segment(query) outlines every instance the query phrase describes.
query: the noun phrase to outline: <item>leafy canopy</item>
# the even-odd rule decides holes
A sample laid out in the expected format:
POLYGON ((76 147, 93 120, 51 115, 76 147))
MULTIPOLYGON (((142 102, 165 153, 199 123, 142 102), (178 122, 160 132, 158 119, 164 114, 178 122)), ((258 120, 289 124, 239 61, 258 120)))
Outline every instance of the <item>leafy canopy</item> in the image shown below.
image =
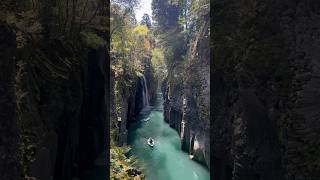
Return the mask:
POLYGON ((147 26, 145 25, 138 25, 140 26, 136 26, 133 30, 133 33, 135 33, 140 36, 146 36, 148 34, 149 30, 147 26))

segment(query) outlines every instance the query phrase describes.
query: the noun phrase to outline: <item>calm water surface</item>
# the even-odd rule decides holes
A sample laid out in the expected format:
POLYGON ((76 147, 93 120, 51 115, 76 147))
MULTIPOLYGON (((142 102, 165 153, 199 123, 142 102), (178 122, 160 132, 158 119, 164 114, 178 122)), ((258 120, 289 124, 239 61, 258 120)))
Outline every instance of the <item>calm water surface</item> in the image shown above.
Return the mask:
POLYGON ((136 156, 142 164, 147 180, 209 180, 210 178, 208 169, 194 161, 189 159, 189 155, 181 150, 181 146, 180 139, 177 132, 173 129, 164 121, 163 114, 163 103, 161 91, 158 91, 157 95, 157 99, 154 105, 145 108, 138 117, 136 122, 131 125, 129 129, 128 139, 128 143, 132 148, 130 153, 136 156), (155 141, 155 145, 153 148, 147 145, 147 140, 151 136, 155 141), (149 121, 145 122, 145 120, 149 118, 149 121))

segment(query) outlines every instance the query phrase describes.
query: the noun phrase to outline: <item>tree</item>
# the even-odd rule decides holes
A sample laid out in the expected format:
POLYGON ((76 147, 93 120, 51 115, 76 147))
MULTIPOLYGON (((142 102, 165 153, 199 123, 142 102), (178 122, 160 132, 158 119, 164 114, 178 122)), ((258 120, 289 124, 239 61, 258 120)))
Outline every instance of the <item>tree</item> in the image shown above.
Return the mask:
POLYGON ((145 25, 150 29, 152 25, 150 18, 148 14, 144 14, 140 23, 141 25, 145 25))
POLYGON ((180 9, 179 8, 179 3, 173 2, 166 0, 154 0, 152 1, 153 19, 158 22, 157 23, 161 31, 164 31, 169 29, 174 28, 179 26, 178 23, 180 9))

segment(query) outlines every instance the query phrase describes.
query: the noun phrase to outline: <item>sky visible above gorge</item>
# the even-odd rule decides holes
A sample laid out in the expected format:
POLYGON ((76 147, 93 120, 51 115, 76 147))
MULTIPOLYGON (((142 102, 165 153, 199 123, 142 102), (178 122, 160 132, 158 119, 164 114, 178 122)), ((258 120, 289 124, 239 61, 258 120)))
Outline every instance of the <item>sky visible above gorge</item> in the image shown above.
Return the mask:
POLYGON ((145 13, 149 15, 152 22, 152 11, 151 6, 152 0, 140 0, 140 7, 139 7, 135 10, 136 16, 137 21, 140 22, 142 18, 142 17, 145 13))

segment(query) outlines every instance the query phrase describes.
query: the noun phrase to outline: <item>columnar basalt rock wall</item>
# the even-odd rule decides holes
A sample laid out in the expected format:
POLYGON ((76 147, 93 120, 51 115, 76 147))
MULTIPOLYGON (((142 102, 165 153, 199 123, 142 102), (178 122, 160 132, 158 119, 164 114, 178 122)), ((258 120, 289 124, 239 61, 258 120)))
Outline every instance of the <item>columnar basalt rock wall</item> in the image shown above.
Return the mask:
MULTIPOLYGON (((38 136, 34 142, 38 146, 34 149, 35 155, 35 161, 31 162, 30 169, 30 175, 39 178, 48 178, 53 177, 59 179, 69 179, 75 177, 82 177, 80 173, 93 167, 96 159, 104 153, 107 146, 107 121, 106 93, 106 89, 107 78, 105 69, 106 65, 106 52, 102 48, 98 50, 93 49, 89 49, 83 54, 69 46, 65 46, 58 41, 50 44, 57 48, 57 52, 47 50, 50 46, 43 46, 42 50, 43 54, 42 58, 52 65, 52 72, 57 73, 57 76, 42 76, 35 74, 30 78, 37 79, 41 82, 36 87, 40 90, 30 93, 41 97, 38 101, 34 99, 35 104, 30 104, 29 106, 39 110, 39 115, 33 113, 31 117, 39 117, 44 123, 35 122, 34 125, 41 124, 36 127, 28 126, 29 129, 33 129, 38 136), (63 62, 70 63, 70 66, 62 66, 63 62), (60 61, 55 60, 60 58, 60 61)), ((27 115, 31 110, 27 110, 21 115, 29 121, 27 115)), ((24 86, 20 86, 22 91, 28 91, 28 87, 24 86)), ((44 69, 39 69, 41 74, 46 73, 44 69)))
POLYGON ((180 60, 176 59, 172 64, 171 69, 168 70, 169 74, 162 84, 162 89, 164 100, 164 119, 172 128, 176 129, 181 139, 182 145, 182 149, 189 153, 193 159, 202 163, 208 167, 210 167, 210 63, 209 30, 208 16, 201 28, 192 41, 191 46, 187 51, 186 59, 180 60))
MULTIPOLYGON (((109 92, 112 99, 110 102, 111 104, 110 108, 111 114, 111 121, 118 121, 117 126, 118 128, 116 134, 117 139, 116 140, 118 146, 122 146, 127 144, 127 140, 128 130, 130 124, 135 121, 135 119, 140 112, 144 108, 143 99, 143 93, 146 87, 148 88, 149 104, 153 101, 156 96, 156 90, 157 86, 156 79, 152 70, 150 63, 150 59, 146 59, 144 63, 145 67, 143 74, 145 77, 146 83, 145 85, 143 77, 136 74, 131 74, 130 77, 131 84, 130 87, 120 87, 119 85, 120 91, 119 102, 116 102, 115 97, 114 91, 109 92), (119 104, 121 110, 120 112, 116 113, 116 103, 120 103, 119 104)), ((123 77, 115 77, 113 72, 111 75, 111 88, 114 90, 115 86, 115 81, 123 81, 119 78, 123 77)))
POLYGON ((23 170, 21 162, 22 160, 22 155, 19 147, 21 142, 20 137, 19 139, 20 129, 18 124, 18 120, 19 120, 16 108, 15 72, 15 63, 14 52, 16 51, 16 47, 15 34, 9 27, 6 23, 0 21, 0 39, 1 43, 0 46, 2 50, 0 53, 0 107, 0 155, 1 153, 0 162, 0 177, 3 179, 14 180, 18 180, 22 179, 22 172, 23 170))
POLYGON ((213 56, 212 89, 211 94, 213 102, 212 127, 212 139, 211 144, 213 152, 213 175, 214 179, 253 180, 300 179, 313 180, 319 178, 319 154, 320 146, 318 130, 320 126, 319 121, 319 80, 318 76, 319 70, 319 26, 319 2, 315 1, 294 2, 290 1, 244 1, 221 1, 213 2, 215 25, 213 33, 213 56))
MULTIPOLYGON (((1 78, 1 84, 7 84, 10 77, 10 89, 6 89, 11 102, 1 101, 1 110, 6 110, 5 106, 10 105, 6 112, 11 112, 7 119, 11 123, 2 132, 10 134, 2 134, 6 141, 11 144, 4 147, 11 148, 10 152, 4 152, 5 157, 11 159, 9 162, 17 164, 7 164, 5 169, 1 170, 3 179, 17 179, 29 177, 34 177, 38 179, 69 179, 82 176, 81 173, 93 167, 95 160, 107 149, 107 101, 106 91, 108 81, 106 71, 107 56, 106 48, 92 49, 85 46, 74 46, 57 39, 42 39, 37 42, 33 42, 30 36, 19 31, 0 37, 6 37, 1 44, 7 40, 7 46, 14 45, 9 48, 3 48, 7 54, 3 59, 3 67, 1 63, 1 72, 10 72, 1 78), (14 44, 20 32, 26 40, 23 46, 14 44), (10 175, 8 167, 15 172, 10 175)), ((0 85, 2 89, 8 87, 0 85)), ((0 160, 4 164, 7 160, 0 160)))

